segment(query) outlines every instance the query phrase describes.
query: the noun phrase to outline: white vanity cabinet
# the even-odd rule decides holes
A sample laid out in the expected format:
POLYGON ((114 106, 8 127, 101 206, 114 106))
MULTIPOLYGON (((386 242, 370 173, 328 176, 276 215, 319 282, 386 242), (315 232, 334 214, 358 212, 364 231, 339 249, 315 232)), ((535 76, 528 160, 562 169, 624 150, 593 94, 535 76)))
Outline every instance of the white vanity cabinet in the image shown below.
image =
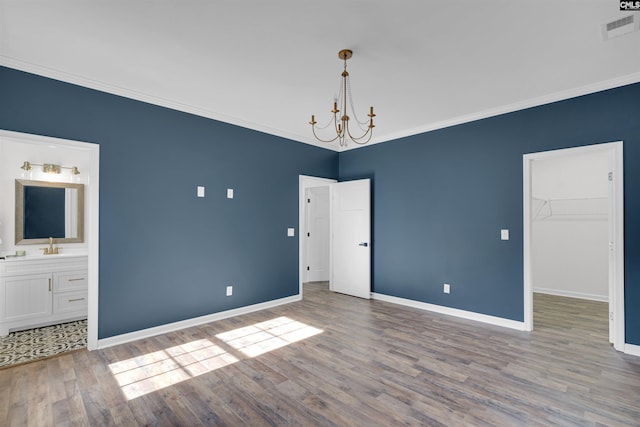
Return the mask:
MULTIPOLYGON (((26 322, 46 316, 52 315, 52 281, 51 274, 33 274, 13 277, 0 278, 0 287, 3 297, 0 322, 26 322)), ((0 334, 5 336, 7 332, 0 334)))
POLYGON ((0 261, 0 336, 5 336, 11 331, 87 318, 87 256, 51 255, 45 256, 12 258, 0 261))

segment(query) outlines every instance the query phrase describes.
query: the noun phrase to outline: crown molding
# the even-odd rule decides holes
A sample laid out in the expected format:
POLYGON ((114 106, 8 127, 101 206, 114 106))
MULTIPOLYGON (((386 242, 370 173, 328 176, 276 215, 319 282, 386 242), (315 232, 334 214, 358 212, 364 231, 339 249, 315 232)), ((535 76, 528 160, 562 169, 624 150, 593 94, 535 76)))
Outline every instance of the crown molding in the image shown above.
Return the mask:
POLYGON ((257 131, 267 134, 277 136, 297 142, 304 143, 333 151, 338 151, 336 148, 311 139, 301 140, 300 136, 265 126, 255 124, 239 118, 208 110, 191 105, 133 90, 97 80, 91 79, 70 73, 20 60, 4 55, 0 55, 0 65, 10 68, 95 90, 179 111, 257 131))
POLYGON ((258 125, 236 117, 228 116, 218 112, 211 111, 187 104, 129 89, 115 85, 17 59, 4 55, 0 55, 0 65, 26 72, 131 99, 211 119, 249 129, 337 152, 347 151, 381 143, 400 139, 432 131, 526 109, 640 82, 640 72, 630 74, 550 94, 521 101, 506 105, 419 126, 402 131, 383 135, 362 146, 354 144, 347 147, 332 146, 310 138, 302 138, 298 135, 265 126, 258 125))
MULTIPOLYGON (((371 145, 391 141, 453 126, 522 110, 590 94, 602 91, 640 82, 640 72, 634 73, 599 82, 549 94, 490 109, 437 122, 399 132, 384 135, 366 145, 371 145)), ((343 151, 361 148, 361 146, 343 148, 343 151)))

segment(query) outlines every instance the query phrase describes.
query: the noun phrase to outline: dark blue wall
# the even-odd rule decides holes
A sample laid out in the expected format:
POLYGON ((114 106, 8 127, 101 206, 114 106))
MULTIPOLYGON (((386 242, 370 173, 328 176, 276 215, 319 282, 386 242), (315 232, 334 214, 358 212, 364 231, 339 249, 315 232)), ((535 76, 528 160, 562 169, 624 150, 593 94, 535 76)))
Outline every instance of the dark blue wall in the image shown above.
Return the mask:
POLYGON ((337 153, 192 115, 0 67, 0 128, 15 131, 96 143, 100 144, 100 264, 99 337, 103 338, 154 326, 298 294, 298 239, 285 236, 288 227, 298 228, 298 174, 336 178, 338 170, 337 153), (197 185, 206 186, 206 198, 196 198, 197 185), (234 285, 234 297, 225 297, 226 285, 234 285), (226 199, 226 188, 235 189, 234 200, 226 199))
POLYGON ((340 153, 339 180, 372 177, 373 223, 373 286, 374 292, 523 321, 523 261, 522 170, 523 154, 620 140, 624 141, 625 215, 625 309, 627 342, 640 346, 640 236, 640 83, 401 139, 397 141, 340 153), (500 228, 510 228, 510 241, 500 241, 500 228), (442 292, 443 282, 452 284, 450 296, 442 292))
POLYGON ((623 140, 625 173, 625 299, 627 343, 640 344, 640 246, 640 167, 640 84, 632 85, 406 138, 339 154, 207 119, 0 67, 0 129, 100 143, 100 338, 297 294, 298 238, 286 238, 286 227, 297 226, 298 174, 345 179, 372 177, 373 198, 373 285, 376 292, 522 321, 523 308, 522 257, 522 154, 533 152, 623 140), (499 241, 499 229, 510 228, 511 241, 499 241), (195 198, 196 185, 206 185, 207 198, 195 198), (224 298, 224 287, 234 284, 234 297, 224 298), (452 284, 452 294, 442 294, 442 283, 452 284), (234 200, 225 199, 226 188, 235 188, 234 200))

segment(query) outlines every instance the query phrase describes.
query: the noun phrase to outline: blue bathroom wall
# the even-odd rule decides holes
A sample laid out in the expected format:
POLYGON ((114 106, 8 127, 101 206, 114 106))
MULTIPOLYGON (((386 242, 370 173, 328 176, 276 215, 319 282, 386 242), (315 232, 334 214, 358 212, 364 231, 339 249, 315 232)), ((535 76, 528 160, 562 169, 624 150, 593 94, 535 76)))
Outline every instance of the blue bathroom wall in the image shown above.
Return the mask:
POLYGON ((0 67, 0 129, 89 142, 100 144, 100 252, 99 339, 168 323, 298 294, 298 237, 287 237, 287 227, 298 228, 298 176, 302 174, 337 179, 338 153, 220 122, 10 69, 0 67), (196 198, 196 187, 205 186, 205 198, 196 198), (225 287, 233 284, 233 297, 225 297, 225 287), (234 188, 234 199, 226 199, 226 188, 234 188))
POLYGON ((625 229, 625 318, 627 343, 640 345, 640 244, 640 140, 640 83, 404 138, 396 141, 340 153, 339 179, 372 178, 373 290, 379 293, 521 321, 523 317, 523 191, 522 173, 523 155, 528 153, 623 140, 624 145, 625 229), (510 229, 510 241, 500 241, 501 228, 510 229), (443 283, 451 283, 451 294, 443 294, 443 283))

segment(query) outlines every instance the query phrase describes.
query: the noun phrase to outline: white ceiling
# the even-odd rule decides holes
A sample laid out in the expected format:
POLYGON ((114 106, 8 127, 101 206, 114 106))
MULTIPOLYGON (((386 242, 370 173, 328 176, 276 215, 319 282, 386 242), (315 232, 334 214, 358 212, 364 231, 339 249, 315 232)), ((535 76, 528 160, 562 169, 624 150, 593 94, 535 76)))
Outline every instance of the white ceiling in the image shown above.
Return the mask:
POLYGON ((343 66, 336 53, 345 47, 354 50, 354 57, 348 62, 357 114, 365 117, 370 104, 377 112, 374 142, 381 142, 479 118, 640 81, 640 31, 603 42, 601 25, 632 14, 619 11, 618 0, 459 0, 455 1, 397 0, 271 0, 55 0, 0 0, 0 64, 232 123, 303 142, 327 147, 313 140, 308 122, 313 112, 320 123, 327 122, 343 66))

